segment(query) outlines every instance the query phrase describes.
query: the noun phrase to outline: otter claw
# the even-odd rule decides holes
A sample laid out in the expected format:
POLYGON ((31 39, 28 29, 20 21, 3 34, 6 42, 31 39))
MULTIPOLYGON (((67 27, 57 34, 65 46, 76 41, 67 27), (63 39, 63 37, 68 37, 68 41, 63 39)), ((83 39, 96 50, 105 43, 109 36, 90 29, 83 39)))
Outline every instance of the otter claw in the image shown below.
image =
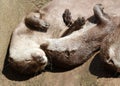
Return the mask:
POLYGON ((63 20, 66 26, 70 27, 72 24, 71 11, 70 13, 69 9, 66 9, 63 14, 63 20))

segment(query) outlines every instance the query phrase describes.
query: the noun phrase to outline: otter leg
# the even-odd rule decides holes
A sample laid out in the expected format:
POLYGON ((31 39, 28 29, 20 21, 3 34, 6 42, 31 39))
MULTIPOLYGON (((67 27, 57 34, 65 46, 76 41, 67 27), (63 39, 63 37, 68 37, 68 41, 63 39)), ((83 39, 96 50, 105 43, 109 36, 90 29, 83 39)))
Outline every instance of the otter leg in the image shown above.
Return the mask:
POLYGON ((63 18, 63 20, 66 26, 70 27, 72 25, 72 21, 71 12, 70 13, 69 9, 65 9, 65 10, 62 16, 63 18))
POLYGON ((63 37, 70 34, 74 31, 79 30, 85 23, 85 18, 83 16, 82 18, 78 17, 77 20, 73 21, 72 17, 71 16, 71 11, 70 13, 69 9, 66 9, 63 14, 63 20, 65 24, 65 25, 69 27, 69 29, 68 29, 63 33, 61 37, 63 37))
POLYGON ((42 32, 46 31, 47 31, 47 30, 49 26, 50 25, 41 18, 41 14, 37 12, 33 12, 29 14, 25 17, 25 23, 28 28, 39 31, 44 31, 42 32))
POLYGON ((103 10, 105 8, 101 5, 103 4, 96 4, 93 9, 94 13, 94 15, 98 20, 99 18, 99 23, 103 23, 106 24, 110 23, 110 17, 106 14, 105 14, 103 10))
POLYGON ((70 29, 68 29, 63 33, 62 37, 63 37, 70 34, 74 31, 79 30, 81 27, 82 29, 82 27, 85 23, 85 18, 83 16, 82 18, 78 17, 77 20, 75 20, 73 24, 68 28, 70 29))

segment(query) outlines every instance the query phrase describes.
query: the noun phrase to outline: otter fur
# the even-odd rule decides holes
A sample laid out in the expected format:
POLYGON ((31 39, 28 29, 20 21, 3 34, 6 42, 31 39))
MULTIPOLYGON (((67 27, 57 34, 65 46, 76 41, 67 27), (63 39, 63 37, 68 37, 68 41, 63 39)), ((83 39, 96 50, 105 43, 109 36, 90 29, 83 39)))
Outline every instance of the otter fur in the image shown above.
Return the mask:
POLYGON ((46 5, 38 11, 34 12, 32 12, 23 18, 21 22, 18 26, 14 31, 12 37, 10 45, 9 54, 9 59, 8 59, 10 63, 13 68, 21 73, 28 74, 29 74, 44 70, 46 66, 47 66, 49 62, 55 66, 59 68, 67 69, 72 68, 78 66, 87 60, 93 53, 99 49, 101 41, 108 33, 112 31, 114 26, 111 19, 109 16, 103 13, 103 9, 101 5, 95 5, 97 3, 101 3, 98 1, 94 0, 88 4, 88 0, 79 0, 81 1, 75 0, 53 0, 46 5), (84 26, 80 28, 76 28, 78 29, 72 28, 76 30, 75 32, 73 29, 71 33, 70 27, 71 29, 71 23, 73 23, 73 21, 77 20, 79 16, 85 17, 86 22, 84 26), (66 24, 62 17, 65 10, 65 9, 69 9, 72 14, 72 20, 70 24, 70 25, 66 25, 66 24), (95 24, 87 20, 92 16, 92 9, 94 5, 94 8, 94 14, 96 18, 99 23, 95 24))

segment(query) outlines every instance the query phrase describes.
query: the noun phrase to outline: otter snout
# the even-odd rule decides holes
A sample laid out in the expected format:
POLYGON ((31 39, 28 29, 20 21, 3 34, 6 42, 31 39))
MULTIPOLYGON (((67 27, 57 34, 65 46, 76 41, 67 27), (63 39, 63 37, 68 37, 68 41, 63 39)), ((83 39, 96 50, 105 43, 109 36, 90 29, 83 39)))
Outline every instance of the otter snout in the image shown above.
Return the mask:
POLYGON ((39 64, 43 65, 47 64, 47 57, 45 56, 32 56, 33 60, 34 61, 38 63, 39 64))

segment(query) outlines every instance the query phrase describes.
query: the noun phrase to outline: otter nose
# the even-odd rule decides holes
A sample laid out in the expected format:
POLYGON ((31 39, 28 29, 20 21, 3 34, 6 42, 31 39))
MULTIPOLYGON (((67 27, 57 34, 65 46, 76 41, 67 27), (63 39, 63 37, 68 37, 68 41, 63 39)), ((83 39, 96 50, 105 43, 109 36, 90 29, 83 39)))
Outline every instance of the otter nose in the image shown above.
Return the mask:
POLYGON ((48 59, 44 56, 40 57, 33 57, 33 60, 39 64, 42 65, 46 65, 48 60, 46 60, 48 59))
POLYGON ((33 60, 39 62, 43 62, 44 61, 43 57, 39 56, 35 56, 37 57, 33 57, 33 60))

